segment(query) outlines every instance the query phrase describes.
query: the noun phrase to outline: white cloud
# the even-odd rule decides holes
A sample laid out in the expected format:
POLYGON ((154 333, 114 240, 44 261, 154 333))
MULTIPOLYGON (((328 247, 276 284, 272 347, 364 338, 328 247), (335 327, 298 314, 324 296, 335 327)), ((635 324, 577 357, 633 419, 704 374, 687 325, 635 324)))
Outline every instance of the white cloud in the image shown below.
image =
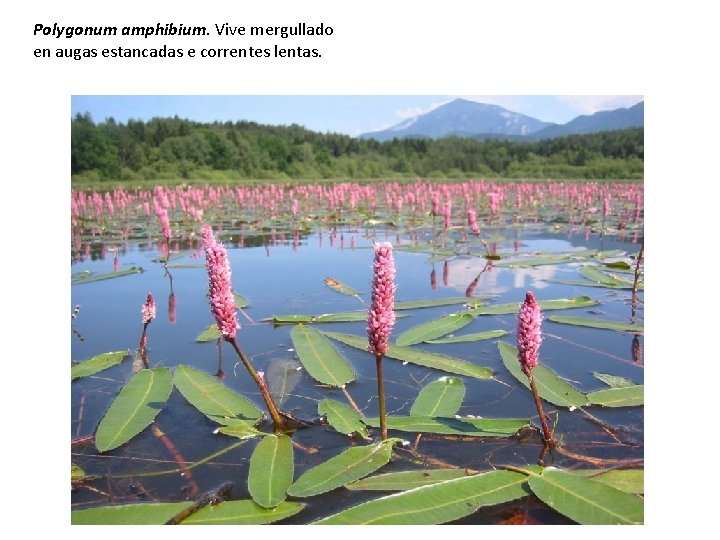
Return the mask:
POLYGON ((443 102, 439 102, 433 103, 426 107, 412 107, 401 109, 395 109, 395 116, 401 118, 411 118, 425 114, 449 102, 445 101, 443 102))
POLYGON ((599 111, 612 110, 620 108, 627 108, 632 106, 643 100, 643 96, 629 96, 556 96, 556 99, 567 107, 573 112, 579 114, 592 114, 599 111))

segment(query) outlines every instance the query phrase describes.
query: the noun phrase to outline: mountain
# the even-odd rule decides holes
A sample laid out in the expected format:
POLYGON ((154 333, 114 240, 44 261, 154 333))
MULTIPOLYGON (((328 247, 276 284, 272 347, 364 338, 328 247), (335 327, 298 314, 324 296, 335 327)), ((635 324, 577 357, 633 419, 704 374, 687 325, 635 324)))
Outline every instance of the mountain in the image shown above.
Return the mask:
POLYGON ((591 115, 579 116, 564 125, 553 125, 531 134, 530 139, 536 140, 576 134, 583 134, 626 129, 637 127, 644 127, 644 101, 629 108, 624 108, 608 111, 600 111, 591 115))
POLYGON ((408 119, 389 129, 360 135, 362 139, 390 140, 394 138, 417 137, 437 138, 448 136, 470 137, 479 134, 486 134, 522 136, 531 134, 554 125, 531 117, 510 111, 499 106, 479 103, 462 99, 456 99, 425 114, 408 119))
POLYGON ((589 115, 579 116, 563 125, 546 122, 493 105, 479 103, 461 99, 456 99, 425 114, 408 119, 386 130, 367 133, 360 135, 360 139, 375 139, 381 141, 407 137, 438 138, 449 136, 467 137, 480 140, 495 139, 526 141, 551 138, 574 134, 580 134, 619 130, 644 126, 644 101, 626 109, 622 108, 610 111, 602 111, 589 115))

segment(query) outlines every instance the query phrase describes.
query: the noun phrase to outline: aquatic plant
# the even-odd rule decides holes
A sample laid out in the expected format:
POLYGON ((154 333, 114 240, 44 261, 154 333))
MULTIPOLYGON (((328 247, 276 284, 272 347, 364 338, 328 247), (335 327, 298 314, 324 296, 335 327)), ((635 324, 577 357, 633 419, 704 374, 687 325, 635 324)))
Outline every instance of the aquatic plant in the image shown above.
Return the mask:
POLYGON ((387 440, 386 410, 382 368, 382 358, 387 354, 389 337, 395 322, 394 304, 395 290, 395 268, 392 243, 387 242, 375 243, 374 254, 371 304, 369 309, 367 330, 369 343, 368 350, 376 357, 376 362, 381 438, 387 440))

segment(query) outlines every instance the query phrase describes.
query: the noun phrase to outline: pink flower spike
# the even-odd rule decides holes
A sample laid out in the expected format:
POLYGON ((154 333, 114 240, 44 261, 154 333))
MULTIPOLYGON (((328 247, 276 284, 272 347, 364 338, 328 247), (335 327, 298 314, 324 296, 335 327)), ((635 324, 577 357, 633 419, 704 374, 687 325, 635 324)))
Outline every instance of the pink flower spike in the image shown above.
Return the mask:
POLYGON ((375 253, 373 267, 372 296, 368 316, 368 324, 367 328, 369 341, 368 350, 376 356, 383 356, 387 353, 389 337, 395 322, 394 306, 395 286, 394 280, 395 276, 395 269, 392 244, 388 242, 375 243, 374 249, 375 253))
POLYGON ((525 300, 520 308, 518 315, 517 332, 518 358, 525 374, 529 374, 534 367, 539 364, 538 352, 542 341, 541 330, 541 324, 542 316, 540 308, 532 292, 527 292, 525 300))
POLYGON ((240 326, 236 316, 236 307, 232 288, 230 267, 226 249, 222 244, 215 241, 211 227, 207 224, 202 227, 203 245, 206 256, 206 264, 209 280, 209 290, 208 294, 211 312, 215 319, 219 330, 226 339, 234 339, 240 326))
POLYGON ((142 315, 142 320, 143 324, 147 324, 155 318, 156 314, 156 307, 153 295, 149 291, 146 301, 143 306, 141 311, 142 315))

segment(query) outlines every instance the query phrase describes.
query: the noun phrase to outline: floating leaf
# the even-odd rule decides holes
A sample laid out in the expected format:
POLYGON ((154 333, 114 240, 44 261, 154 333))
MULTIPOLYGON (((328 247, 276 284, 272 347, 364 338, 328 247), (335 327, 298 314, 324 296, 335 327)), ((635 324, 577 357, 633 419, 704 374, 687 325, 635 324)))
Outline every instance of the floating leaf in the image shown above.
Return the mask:
POLYGON ((286 499, 286 489, 292 484, 294 471, 293 450, 291 439, 287 435, 279 434, 277 435, 268 435, 260 440, 251 456, 248 477, 248 487, 250 495, 257 504, 265 508, 275 508, 286 499))
POLYGON ((204 268, 205 265, 201 263, 171 263, 166 265, 166 268, 173 269, 187 269, 204 268))
POLYGON ((600 319, 594 319, 582 317, 558 316, 551 316, 547 319, 553 322, 593 328, 632 332, 641 334, 645 331, 643 325, 600 319))
POLYGON ((337 431, 344 434, 349 435, 356 433, 365 438, 368 437, 368 431, 359 414, 353 409, 348 406, 333 400, 322 400, 318 405, 318 414, 325 415, 329 424, 337 431))
POLYGON ((613 388, 587 393, 587 398, 590 403, 596 405, 600 405, 608 407, 613 407, 636 406, 643 405, 644 401, 644 385, 634 385, 622 387, 613 388))
MULTIPOLYGON (((529 421, 524 419, 499 419, 477 418, 452 418, 409 416, 405 417, 399 416, 386 416, 387 429, 408 432, 418 432, 477 437, 509 437, 525 426, 529 425, 529 421)), ((379 418, 368 418, 363 421, 373 427, 379 427, 379 418)))
POLYGON ((197 511, 181 522, 182 525, 259 525, 273 523, 292 516, 298 513, 304 508, 306 504, 286 501, 271 509, 263 508, 251 500, 234 500, 206 506, 197 511))
MULTIPOLYGON (((600 303, 587 296, 580 296, 575 298, 565 299, 543 300, 538 303, 543 311, 554 310, 590 307, 600 303)), ((476 308, 465 311, 475 316, 480 315, 494 315, 517 314, 522 303, 518 302, 519 303, 502 304, 494 306, 480 306, 476 308)))
POLYGON ((492 330, 483 332, 462 335, 439 339, 427 340, 426 343, 435 344, 442 344, 457 343, 470 342, 491 339, 502 337, 510 332, 503 330, 492 330))
POLYGON ((355 296, 359 298, 360 292, 350 287, 335 279, 330 277, 325 277, 324 281, 327 286, 340 293, 352 296, 355 296))
POLYGON ((228 423, 228 419, 235 419, 246 420, 253 424, 263 417, 263 413, 253 404, 245 398, 226 387, 215 377, 186 365, 180 365, 175 370, 173 382, 182 395, 196 408, 213 421, 223 424, 228 423))
POLYGON ((593 372, 593 376, 605 383, 611 387, 616 388, 631 386, 633 386, 635 383, 625 378, 608 374, 597 372, 593 372))
POLYGON ((481 507, 503 503, 523 497, 528 494, 524 485, 527 478, 525 475, 511 471, 499 470, 468 477, 455 479, 417 488, 366 502, 315 522, 315 524, 358 525, 364 524, 411 525, 430 525, 450 522, 471 514, 481 507))
MULTIPOLYGON (((488 368, 475 365, 460 359, 444 355, 424 351, 410 347, 405 347, 394 345, 389 345, 386 357, 456 374, 469 376, 477 378, 491 378, 494 373, 488 368)), ((324 335, 358 349, 367 350, 367 338, 352 335, 333 332, 323 332, 324 335)))
POLYGON ((73 511, 71 513, 71 525, 156 525, 163 524, 174 516, 193 505, 193 501, 173 503, 145 503, 111 506, 105 506, 73 511))
POLYGON ((245 308, 249 306, 249 303, 247 299, 243 296, 239 294, 235 293, 233 293, 234 298, 236 307, 240 309, 241 308, 245 308))
POLYGON ((393 445, 401 440, 394 438, 389 439, 370 445, 350 448, 305 472, 287 491, 288 495, 296 497, 307 497, 326 492, 361 478, 370 474, 384 465, 390 460, 393 445))
POLYGON ((216 431, 223 434, 241 439, 246 439, 258 437, 264 434, 257 429, 256 429, 251 422, 235 419, 227 419, 223 420, 226 424, 219 427, 216 431))
POLYGON ((154 369, 144 369, 136 373, 122 389, 105 414, 98 427, 95 437, 95 441, 98 451, 103 452, 116 448, 128 441, 149 426, 163 407, 172 390, 172 380, 168 368, 156 368, 154 369))
MULTIPOLYGON (((319 323, 358 322, 367 322, 368 314, 367 310, 360 312, 349 312, 314 315, 301 314, 281 315, 275 315, 267 319, 262 320, 269 321, 279 324, 291 324, 306 323, 310 324, 319 323)), ((396 317, 405 317, 408 315, 402 314, 397 314, 396 317)))
POLYGON ((410 410, 410 416, 420 416, 433 417, 437 416, 446 417, 450 417, 456 414, 460 407, 464 398, 465 392, 465 387, 463 381, 456 377, 443 376, 424 387, 419 394, 410 410))
POLYGON ((86 475, 85 471, 79 466, 75 463, 71 463, 71 480, 77 480, 85 477, 86 475))
POLYGON ((431 484, 468 476, 466 469, 439 469, 415 470, 381 474, 365 478, 345 485, 348 490, 356 490, 404 491, 431 484))
MULTIPOLYGON (((541 364, 533 368, 533 374, 540 396, 548 402, 558 406, 579 407, 587 405, 587 399, 585 395, 561 379, 552 370, 541 364)), ((518 358, 517 348, 504 342, 498 342, 498 346, 504 365, 517 380, 529 389, 530 387, 527 376, 522 372, 518 358)))
POLYGON ((629 493, 640 494, 644 493, 644 471, 640 469, 629 469, 625 470, 612 470, 597 474, 592 476, 592 479, 604 483, 624 492, 629 493))
POLYGON ((575 474, 548 466, 540 475, 529 476, 528 483, 534 494, 549 506, 558 512, 581 524, 642 524, 644 517, 644 504, 642 499, 635 495, 623 492, 597 480, 582 477, 575 474))
POLYGON ((75 279, 71 279, 71 285, 76 285, 93 282, 121 277, 144 272, 143 268, 137 267, 132 267, 127 269, 116 272, 97 274, 85 274, 75 279))
POLYGON ((196 342, 206 342, 215 341, 222 338, 222 334, 218 328, 216 323, 212 323, 201 333, 196 337, 196 342))
POLYGON ((514 267, 528 267, 548 265, 561 264, 573 262, 574 258, 570 256, 557 256, 555 257, 535 257, 519 258, 508 261, 504 261, 499 263, 495 263, 495 266, 514 267))
POLYGON ((473 321, 474 317, 467 313, 457 313, 438 318, 413 327, 402 333, 396 339, 397 346, 406 346, 416 344, 443 336, 462 328, 473 321))
POLYGON ((605 267, 617 270, 630 270, 632 269, 630 265, 626 262, 624 261, 611 261, 613 262, 602 263, 605 267))
POLYGON ((103 353, 92 358, 74 365, 71 368, 71 381, 81 377, 89 376, 109 368, 120 363, 130 355, 129 351, 120 351, 116 352, 111 352, 103 353))
POLYGON ((339 387, 355 379, 355 374, 350 364, 332 345, 321 333, 314 329, 304 325, 298 325, 291 330, 291 338, 297 354, 304 367, 313 378, 324 384, 339 387))
POLYGON ((270 361, 265 371, 265 376, 270 393, 278 406, 280 406, 285 402, 302 378, 302 367, 299 361, 292 359, 279 358, 270 361))
POLYGON ((611 287, 625 286, 626 283, 605 272, 599 268, 594 266, 583 266, 580 270, 580 274, 587 279, 594 282, 611 287))
POLYGON ((469 302, 475 304, 482 302, 486 298, 476 297, 471 298, 465 297, 448 297, 450 298, 445 298, 421 300, 401 302, 397 302, 393 305, 395 310, 405 310, 434 307, 459 304, 465 304, 469 302))

